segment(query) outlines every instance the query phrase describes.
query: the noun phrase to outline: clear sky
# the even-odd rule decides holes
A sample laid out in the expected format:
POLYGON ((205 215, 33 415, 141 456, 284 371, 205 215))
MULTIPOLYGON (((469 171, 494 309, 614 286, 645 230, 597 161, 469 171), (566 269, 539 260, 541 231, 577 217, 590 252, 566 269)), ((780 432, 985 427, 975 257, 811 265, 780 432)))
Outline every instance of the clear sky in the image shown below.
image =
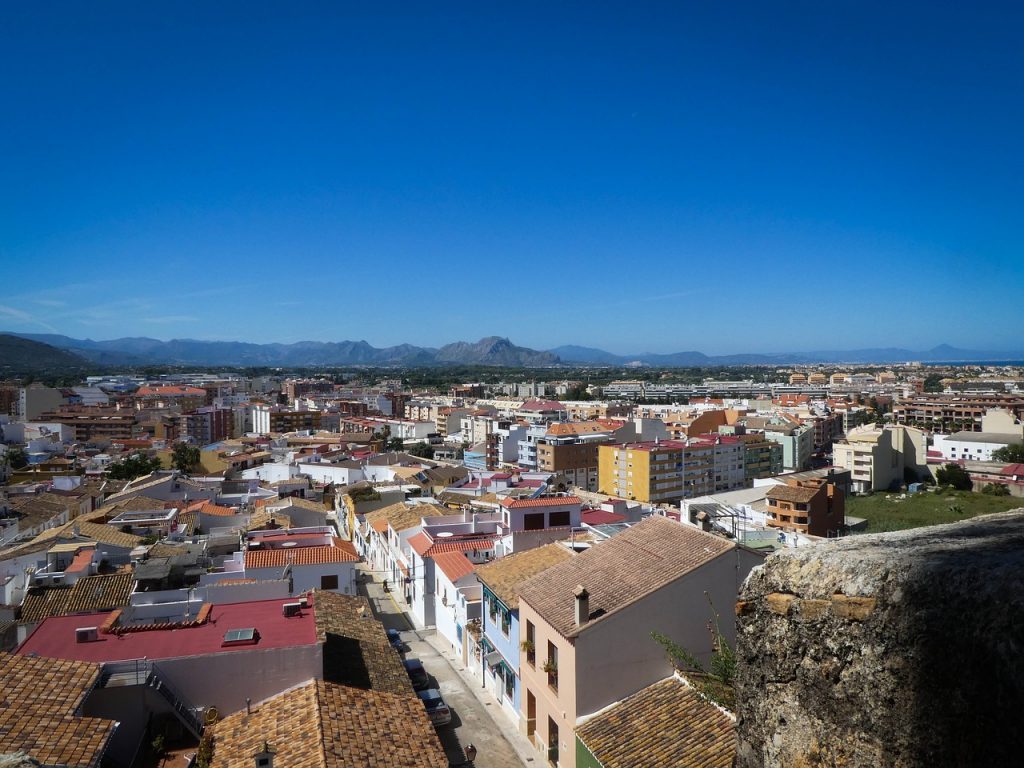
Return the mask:
POLYGON ((895 346, 923 349, 943 342, 977 349, 1020 350, 1024 339, 1024 5, 1007 2, 549 2, 247 2, 5 3, 0 18, 0 329, 102 339, 128 335, 258 341, 365 339, 378 346, 404 342, 434 346, 496 333, 537 349, 573 342, 620 352, 700 350, 711 354, 895 346))

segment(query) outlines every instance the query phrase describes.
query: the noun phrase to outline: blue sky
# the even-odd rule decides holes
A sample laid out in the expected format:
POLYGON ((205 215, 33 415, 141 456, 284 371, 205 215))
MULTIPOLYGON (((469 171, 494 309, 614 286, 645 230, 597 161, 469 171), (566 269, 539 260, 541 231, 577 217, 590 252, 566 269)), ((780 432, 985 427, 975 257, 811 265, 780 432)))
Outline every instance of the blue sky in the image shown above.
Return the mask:
POLYGON ((0 23, 0 329, 99 338, 133 335, 262 341, 365 339, 378 346, 404 342, 432 345, 496 334, 539 349, 573 342, 622 352, 698 350, 714 353, 950 344, 992 350, 1020 350, 1024 317, 1024 50, 1017 39, 1024 17, 1019 4, 850 2, 710 3, 27 3, 5 5, 0 23))

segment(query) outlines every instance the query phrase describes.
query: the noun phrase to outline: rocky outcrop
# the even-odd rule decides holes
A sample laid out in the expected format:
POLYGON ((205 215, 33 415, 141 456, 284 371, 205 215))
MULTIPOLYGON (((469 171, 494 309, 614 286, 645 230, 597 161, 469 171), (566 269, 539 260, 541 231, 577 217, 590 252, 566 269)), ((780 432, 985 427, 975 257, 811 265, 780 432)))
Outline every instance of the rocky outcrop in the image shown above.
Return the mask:
POLYGON ((931 528, 855 537, 775 554, 749 576, 737 604, 738 766, 834 767, 1020 765, 1019 729, 1024 720, 1024 509, 931 528))

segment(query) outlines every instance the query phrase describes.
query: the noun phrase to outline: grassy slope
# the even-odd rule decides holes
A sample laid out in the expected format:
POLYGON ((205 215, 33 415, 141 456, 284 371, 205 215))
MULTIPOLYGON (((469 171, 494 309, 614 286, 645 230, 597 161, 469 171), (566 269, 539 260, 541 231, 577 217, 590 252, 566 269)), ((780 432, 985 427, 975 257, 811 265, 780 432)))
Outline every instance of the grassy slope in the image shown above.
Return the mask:
POLYGON ((851 497, 846 500, 846 512, 848 516, 868 519, 867 533, 890 531, 954 522, 978 515, 998 512, 1024 507, 1024 499, 1009 497, 996 497, 978 493, 951 491, 941 494, 927 492, 911 495, 901 501, 898 494, 886 494, 878 493, 865 497, 851 497), (959 506, 963 511, 959 514, 951 510, 951 506, 959 506))

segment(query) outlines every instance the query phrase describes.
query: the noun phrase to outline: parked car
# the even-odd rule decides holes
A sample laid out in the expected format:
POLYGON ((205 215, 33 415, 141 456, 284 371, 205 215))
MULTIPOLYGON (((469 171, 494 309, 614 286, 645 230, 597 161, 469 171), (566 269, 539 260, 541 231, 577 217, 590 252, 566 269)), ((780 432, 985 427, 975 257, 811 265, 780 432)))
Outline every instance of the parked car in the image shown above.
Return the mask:
POLYGON ((451 710, 443 699, 438 689, 427 689, 418 692, 418 696, 423 702, 433 726, 441 726, 449 724, 452 720, 451 710))
POLYGON ((421 691, 428 688, 430 684, 430 679, 428 674, 419 659, 415 658, 404 659, 403 663, 412 683, 414 690, 421 691))
POLYGON ((404 647, 404 643, 398 630, 389 627, 386 631, 389 642, 394 649, 400 650, 404 647))

